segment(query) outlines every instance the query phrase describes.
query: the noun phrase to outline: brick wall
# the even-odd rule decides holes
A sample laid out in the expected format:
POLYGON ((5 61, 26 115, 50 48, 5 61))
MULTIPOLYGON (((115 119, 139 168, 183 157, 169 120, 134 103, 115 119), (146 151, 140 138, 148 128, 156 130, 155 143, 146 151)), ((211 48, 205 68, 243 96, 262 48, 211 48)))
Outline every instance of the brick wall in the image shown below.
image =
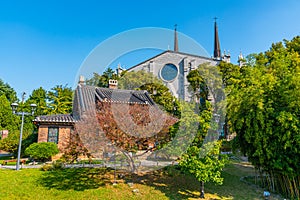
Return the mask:
MULTIPOLYGON (((70 135, 72 127, 73 126, 57 126, 59 129, 58 145, 58 149, 59 147, 60 151, 63 151, 65 147, 66 148, 68 144, 70 139, 70 135)), ((38 142, 47 142, 48 140, 48 129, 49 125, 40 125, 38 129, 38 142)), ((53 127, 53 125, 50 126, 53 127)))
POLYGON ((70 139, 71 128, 73 127, 70 126, 60 126, 59 129, 58 147, 60 150, 61 151, 62 151, 68 146, 70 139))
POLYGON ((38 143, 43 142, 47 142, 48 134, 48 126, 46 125, 40 125, 38 129, 38 143))

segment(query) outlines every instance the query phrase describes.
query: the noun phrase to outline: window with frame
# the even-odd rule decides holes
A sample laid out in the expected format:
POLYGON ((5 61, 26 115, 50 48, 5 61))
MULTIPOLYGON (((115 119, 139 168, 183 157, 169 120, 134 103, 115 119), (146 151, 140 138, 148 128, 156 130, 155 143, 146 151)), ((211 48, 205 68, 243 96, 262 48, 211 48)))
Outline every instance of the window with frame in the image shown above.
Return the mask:
POLYGON ((52 142, 56 144, 58 144, 59 128, 57 127, 49 127, 48 130, 48 142, 52 142))

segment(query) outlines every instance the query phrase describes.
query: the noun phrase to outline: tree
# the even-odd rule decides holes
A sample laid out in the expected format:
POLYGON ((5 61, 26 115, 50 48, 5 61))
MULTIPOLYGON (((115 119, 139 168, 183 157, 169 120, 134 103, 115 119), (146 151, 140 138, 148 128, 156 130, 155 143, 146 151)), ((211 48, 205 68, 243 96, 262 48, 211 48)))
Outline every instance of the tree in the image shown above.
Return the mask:
POLYGON ((49 101, 48 106, 48 114, 64 114, 71 113, 72 111, 72 100, 73 92, 71 88, 66 86, 58 85, 48 91, 47 96, 47 100, 49 101))
MULTIPOLYGON (((11 131, 8 135, 8 137, 0 141, 0 149, 5 151, 13 153, 15 157, 17 155, 19 142, 19 137, 20 131, 18 130, 13 130, 15 131, 11 131)), ((36 142, 37 142, 37 134, 29 130, 24 130, 23 134, 21 152, 22 157, 24 154, 25 149, 30 145, 36 142)))
POLYGON ((225 95, 222 80, 221 74, 218 68, 212 66, 208 63, 200 64, 197 69, 190 71, 188 75, 187 74, 187 79, 190 84, 190 90, 195 98, 193 99, 195 100, 204 106, 205 110, 205 101, 211 101, 214 109, 213 111, 215 115, 222 117, 219 121, 219 124, 224 121, 225 103, 224 105, 225 95))
MULTIPOLYGON (((204 198, 204 183, 212 181, 218 184, 223 184, 223 178, 221 178, 221 173, 227 161, 227 157, 220 154, 221 141, 217 141, 218 134, 215 130, 211 128, 212 110, 210 103, 207 100, 204 108, 203 104, 201 107, 201 112, 198 112, 197 116, 194 116, 193 119, 197 119, 199 124, 197 132, 193 138, 193 140, 190 145, 186 152, 181 156, 179 164, 182 170, 191 174, 195 176, 199 180, 201 184, 200 191, 200 198, 204 198)), ((192 120, 189 120, 190 123, 192 120)))
POLYGON ((208 98, 208 90, 206 86, 205 81, 200 71, 201 70, 195 69, 197 70, 193 70, 187 75, 187 79, 190 84, 190 90, 192 90, 192 94, 193 94, 195 100, 198 101, 202 98, 202 99, 207 100, 208 98))
POLYGON ((7 130, 12 131, 17 130, 19 129, 19 125, 18 127, 20 121, 18 117, 14 115, 13 114, 11 108, 11 104, 4 94, 0 96, 0 130, 7 130))
POLYGON ((213 141, 215 142, 210 142, 203 145, 204 147, 192 146, 188 149, 187 153, 182 156, 180 163, 181 168, 195 176, 200 183, 200 198, 205 198, 204 193, 204 184, 207 182, 212 181, 216 183, 221 185, 223 182, 223 178, 221 177, 221 173, 226 163, 227 159, 221 156, 220 153, 221 141, 213 141))
POLYGON ((26 103, 28 105, 33 104, 33 103, 37 105, 35 112, 35 116, 46 115, 47 113, 47 91, 41 87, 40 87, 37 89, 33 90, 31 94, 27 100, 26 103))
POLYGON ((0 96, 5 95, 9 102, 12 103, 16 101, 17 99, 16 93, 14 89, 7 83, 4 83, 0 78, 0 96))
MULTIPOLYGON (((120 78, 119 83, 119 88, 123 89, 132 90, 137 90, 141 87, 147 84, 163 84, 163 82, 157 78, 151 73, 147 72, 143 70, 142 70, 135 72, 136 71, 127 72, 120 78)), ((149 93, 153 93, 153 91, 148 91, 149 93)))
POLYGON ((61 158, 62 159, 70 163, 74 163, 80 156, 91 158, 91 155, 88 150, 84 145, 80 138, 79 133, 79 132, 77 129, 78 126, 75 126, 75 129, 71 131, 70 139, 68 144, 66 148, 64 149, 63 154, 61 158))
POLYGON ((224 77, 228 76, 236 77, 236 83, 226 88, 228 95, 227 115, 233 131, 237 133, 236 139, 242 152, 247 155, 252 164, 262 173, 268 174, 266 181, 268 187, 273 191, 277 189, 292 198, 299 198, 300 156, 299 152, 300 144, 300 91, 300 76, 299 35, 291 40, 272 44, 271 49, 265 52, 253 55, 252 63, 242 67, 237 75, 228 73, 224 77))
MULTIPOLYGON (((11 104, 7 99, 5 95, 1 95, 3 96, 0 96, 0 130, 8 130, 9 132, 8 137, 0 141, 0 149, 3 150, 10 152, 16 155, 18 148, 19 141, 20 127, 21 121, 19 116, 13 114, 11 108, 11 104)), ((36 141, 36 134, 33 133, 33 125, 32 121, 33 117, 27 116, 24 121, 23 135, 22 148, 22 152, 21 152, 23 155, 23 150, 32 143, 36 141)), ((26 106, 23 104, 19 103, 19 107, 21 107, 26 106)), ((24 111, 28 112, 32 112, 29 110, 24 110, 24 111)))
POLYGON ((43 162, 51 159, 51 156, 53 156, 59 153, 59 148, 58 150, 57 144, 50 142, 43 142, 39 143, 34 143, 29 146, 25 151, 25 154, 35 159, 43 161, 43 162))
POLYGON ((113 145, 127 157, 132 172, 136 172, 136 167, 132 157, 132 152, 136 152, 138 150, 154 150, 156 147, 156 143, 165 143, 171 141, 171 136, 169 133, 169 127, 176 123, 177 119, 167 114, 154 105, 126 104, 113 104, 105 102, 98 102, 96 115, 101 129, 105 135, 113 145))
POLYGON ((173 96, 167 87, 157 80, 153 83, 147 83, 143 85, 142 85, 137 89, 141 90, 145 90, 149 92, 150 96, 156 104, 160 105, 160 108, 173 115, 177 117, 180 117, 181 111, 180 103, 178 99, 173 96))
POLYGON ((212 67, 207 64, 201 64, 196 70, 192 70, 188 75, 187 78, 190 84, 190 89, 194 96, 197 103, 198 108, 197 116, 192 118, 197 119, 199 124, 198 129, 190 146, 186 152, 181 157, 179 164, 183 170, 192 174, 201 182, 200 193, 200 198, 204 198, 204 183, 210 181, 220 184, 224 181, 221 177, 221 172, 225 165, 227 158, 220 155, 220 151, 221 141, 216 141, 219 136, 218 130, 220 126, 220 119, 216 120, 215 116, 218 115, 223 120, 224 113, 222 104, 224 99, 224 94, 222 86, 222 80, 217 69, 212 67), (208 101, 210 96, 212 96, 212 103, 208 101))
POLYGON ((102 75, 97 74, 99 73, 94 73, 92 78, 91 79, 87 79, 86 82, 87 85, 92 85, 94 86, 107 88, 109 83, 110 78, 111 79, 118 80, 119 78, 115 71, 110 68, 107 68, 103 73, 102 75))
POLYGON ((175 98, 169 90, 164 84, 161 80, 156 77, 151 73, 146 72, 142 70, 140 71, 134 72, 134 71, 123 74, 121 78, 119 80, 119 88, 123 89, 134 90, 145 90, 149 93, 151 98, 153 99, 156 104, 160 105, 160 108, 173 115, 177 117, 180 117, 181 110, 180 109, 180 104, 177 98, 175 98))

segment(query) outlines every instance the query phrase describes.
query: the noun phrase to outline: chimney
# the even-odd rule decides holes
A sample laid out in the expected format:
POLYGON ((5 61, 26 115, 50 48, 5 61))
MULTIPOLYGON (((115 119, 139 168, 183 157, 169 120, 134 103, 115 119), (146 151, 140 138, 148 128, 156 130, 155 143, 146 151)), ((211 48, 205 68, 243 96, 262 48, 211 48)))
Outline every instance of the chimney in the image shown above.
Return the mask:
POLYGON ((119 81, 110 79, 109 82, 109 89, 117 89, 118 87, 118 82, 119 81))
POLYGON ((85 82, 84 77, 85 76, 80 75, 78 84, 83 85, 84 85, 85 82))

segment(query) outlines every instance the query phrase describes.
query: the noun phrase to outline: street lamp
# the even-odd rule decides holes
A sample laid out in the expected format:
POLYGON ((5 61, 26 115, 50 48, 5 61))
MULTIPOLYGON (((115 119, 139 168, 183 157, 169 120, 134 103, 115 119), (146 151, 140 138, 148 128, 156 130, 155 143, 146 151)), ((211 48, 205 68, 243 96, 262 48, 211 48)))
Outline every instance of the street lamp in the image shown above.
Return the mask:
MULTIPOLYGON (((21 117, 21 122, 20 135, 19 140, 18 153, 16 166, 16 170, 19 170, 20 166, 21 149, 22 141, 23 128, 24 122, 24 116, 27 115, 33 115, 36 108, 36 104, 30 104, 31 109, 31 113, 24 112, 23 107, 24 109, 23 105, 21 108, 21 112, 17 112, 18 104, 19 103, 12 103, 11 106, 13 113, 13 114, 20 115, 21 117)), ((24 92, 23 91, 22 98, 22 106, 24 103, 24 101, 26 93, 24 92)))

